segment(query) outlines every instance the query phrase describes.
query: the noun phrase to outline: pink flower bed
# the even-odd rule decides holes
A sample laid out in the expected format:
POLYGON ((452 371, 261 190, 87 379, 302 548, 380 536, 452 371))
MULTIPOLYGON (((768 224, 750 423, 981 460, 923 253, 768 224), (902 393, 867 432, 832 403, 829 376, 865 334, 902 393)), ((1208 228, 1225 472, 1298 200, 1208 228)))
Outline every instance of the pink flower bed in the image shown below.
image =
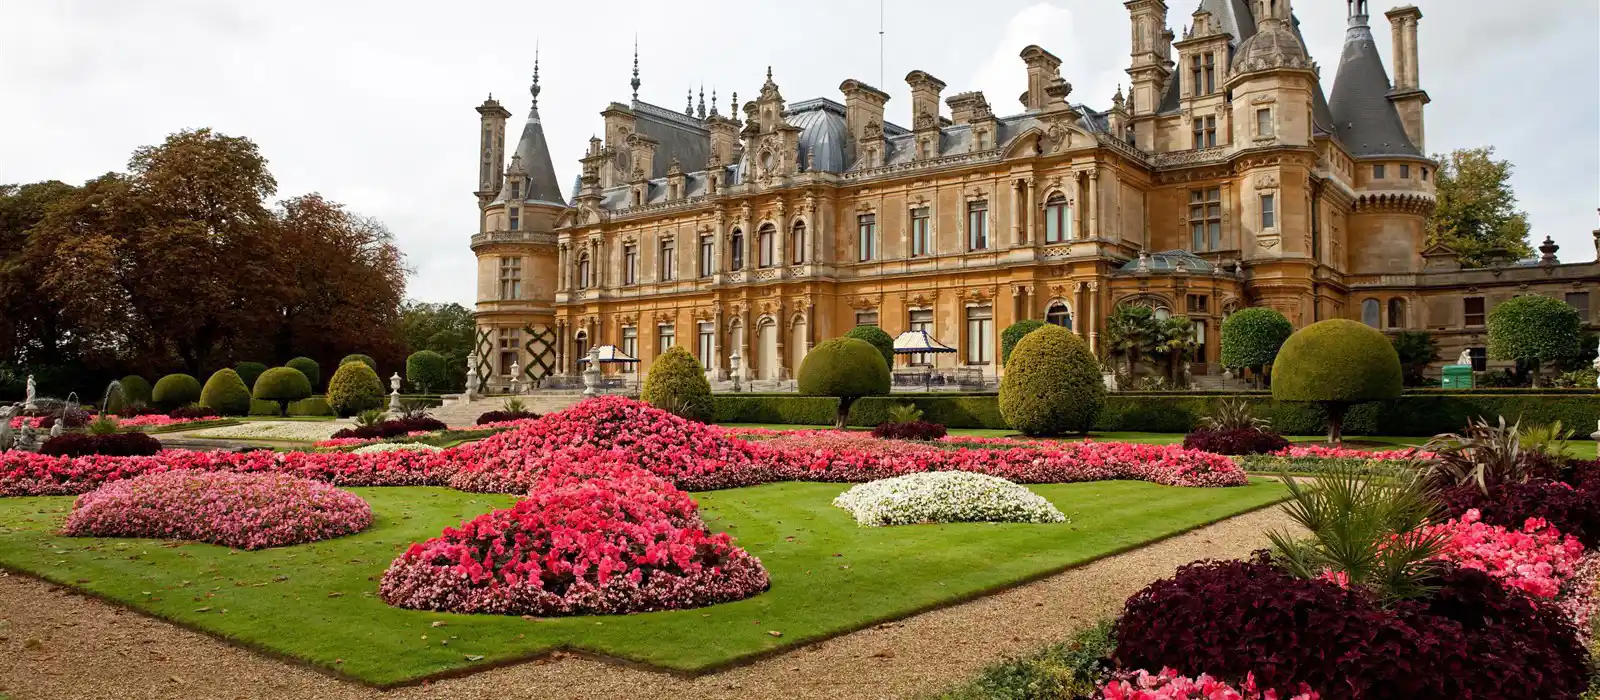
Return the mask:
POLYGON ((71 536, 104 537, 134 537, 198 541, 251 550, 323 540, 359 532, 370 525, 372 517, 369 505, 357 496, 324 483, 282 474, 249 474, 177 470, 116 481, 77 498, 62 533, 71 536))
POLYGON ((338 448, 364 445, 378 441, 380 439, 348 438, 333 438, 315 442, 313 446, 319 448, 338 448))
POLYGON ((1540 598, 1555 598, 1562 593, 1563 584, 1573 578, 1584 555, 1584 549, 1575 537, 1563 535, 1541 518, 1529 518, 1520 532, 1480 522, 1480 511, 1468 510, 1461 518, 1425 528, 1425 533, 1443 533, 1448 537, 1442 557, 1464 567, 1483 571, 1507 586, 1540 598))
POLYGON ((546 469, 527 499, 510 508, 485 514, 424 543, 414 545, 392 563, 380 583, 380 594, 391 606, 455 612, 549 616, 587 614, 613 614, 696 607, 742 599, 767 589, 769 578, 760 561, 734 545, 727 533, 709 534, 690 496, 643 469, 605 461, 589 461, 546 469))
MULTIPOLYGON (((1142 670, 1129 679, 1116 681, 1106 685, 1101 692, 1104 700, 1278 700, 1279 696, 1273 689, 1261 692, 1256 688, 1253 675, 1249 676, 1241 689, 1237 689, 1205 674, 1193 679, 1178 674, 1175 670, 1168 668, 1156 676, 1142 670)), ((1303 687, 1302 692, 1286 700, 1318 700, 1319 694, 1303 687)))
POLYGON ((1433 453, 1423 452, 1416 448, 1389 450, 1365 450, 1317 445, 1295 445, 1275 453, 1275 456, 1297 458, 1352 459, 1364 459, 1388 461, 1406 461, 1412 459, 1428 459, 1433 457, 1433 453))
POLYGON ((116 418, 119 428, 162 427, 192 423, 215 421, 217 418, 175 418, 161 413, 123 418, 116 418))
POLYGON ((347 486, 393 486, 442 485, 452 466, 443 453, 398 452, 377 454, 276 452, 262 451, 244 453, 167 450, 156 456, 140 457, 54 457, 13 450, 0 453, 0 496, 41 496, 82 494, 107 483, 149 474, 181 470, 253 473, 278 473, 347 486))

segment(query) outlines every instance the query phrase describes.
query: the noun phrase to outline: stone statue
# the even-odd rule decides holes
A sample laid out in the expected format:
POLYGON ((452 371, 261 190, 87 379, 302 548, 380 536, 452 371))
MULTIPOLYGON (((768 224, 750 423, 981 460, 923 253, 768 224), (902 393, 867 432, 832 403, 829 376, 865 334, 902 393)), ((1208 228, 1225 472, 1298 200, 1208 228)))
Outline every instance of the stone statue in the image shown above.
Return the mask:
POLYGON ((469 402, 476 396, 477 386, 477 378, 474 357, 470 355, 466 357, 466 379, 465 394, 469 402))
MULTIPOLYGON (((1597 373, 1600 373, 1600 357, 1597 357, 1593 363, 1593 367, 1597 373)), ((1600 377, 1597 377, 1596 386, 1600 389, 1600 377)))
POLYGON ((402 408, 400 397, 400 390, 402 379, 397 371, 391 378, 390 382, 392 391, 390 398, 389 410, 396 413, 400 412, 402 408))
POLYGON ((21 405, 12 405, 0 411, 0 451, 10 449, 14 440, 14 432, 11 423, 12 419, 20 413, 21 405))
POLYGON ((582 375, 584 386, 583 396, 596 396, 601 383, 602 376, 600 366, 600 352, 598 346, 590 349, 587 357, 588 367, 583 371, 582 375))
POLYGON ((1471 349, 1464 349, 1459 356, 1456 364, 1464 366, 1471 366, 1472 364, 1471 349))
POLYGON ((29 374, 26 381, 26 390, 24 406, 24 410, 32 410, 36 408, 36 402, 37 392, 35 379, 33 375, 29 374))

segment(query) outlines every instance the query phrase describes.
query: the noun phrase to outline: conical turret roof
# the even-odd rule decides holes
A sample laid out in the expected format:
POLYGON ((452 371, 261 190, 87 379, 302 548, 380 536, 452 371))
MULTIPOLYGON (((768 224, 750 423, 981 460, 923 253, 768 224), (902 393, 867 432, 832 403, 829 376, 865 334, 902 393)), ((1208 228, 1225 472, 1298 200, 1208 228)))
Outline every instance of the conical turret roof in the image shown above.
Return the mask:
POLYGON ((1351 155, 1359 158, 1391 156, 1420 157, 1421 153, 1408 137, 1398 112, 1389 97, 1391 85, 1365 14, 1352 14, 1330 102, 1337 137, 1351 155))
MULTIPOLYGON (((514 159, 526 173, 527 181, 523 197, 525 201, 545 203, 560 206, 566 206, 556 174, 547 141, 543 132, 537 104, 541 88, 538 81, 538 69, 536 63, 534 77, 530 92, 533 98, 528 117, 514 153, 514 159)), ((502 202, 510 197, 509 183, 502 188, 499 198, 502 202)))

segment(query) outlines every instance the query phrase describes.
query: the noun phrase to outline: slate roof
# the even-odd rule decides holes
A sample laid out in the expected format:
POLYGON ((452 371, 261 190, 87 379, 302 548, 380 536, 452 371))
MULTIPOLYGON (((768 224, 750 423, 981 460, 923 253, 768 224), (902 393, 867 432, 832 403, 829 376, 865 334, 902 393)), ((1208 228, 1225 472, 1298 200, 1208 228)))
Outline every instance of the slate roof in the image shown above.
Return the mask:
POLYGON ((705 170, 709 154, 709 132, 700 120, 674 111, 635 99, 630 106, 636 118, 636 132, 657 140, 658 144, 650 178, 664 178, 674 157, 678 159, 681 169, 688 172, 705 170))
POLYGON ((1391 85, 1365 15, 1356 15, 1351 18, 1332 95, 1331 107, 1335 133, 1350 154, 1358 158, 1394 156, 1405 157, 1422 157, 1421 152, 1408 138, 1397 110, 1388 97, 1391 85))
MULTIPOLYGON (((524 201, 549 203, 564 207, 566 201, 561 192, 535 102, 531 108, 514 155, 520 158, 520 165, 527 174, 528 178, 524 196, 524 201)), ((504 202, 510 195, 508 180, 497 199, 504 202)))

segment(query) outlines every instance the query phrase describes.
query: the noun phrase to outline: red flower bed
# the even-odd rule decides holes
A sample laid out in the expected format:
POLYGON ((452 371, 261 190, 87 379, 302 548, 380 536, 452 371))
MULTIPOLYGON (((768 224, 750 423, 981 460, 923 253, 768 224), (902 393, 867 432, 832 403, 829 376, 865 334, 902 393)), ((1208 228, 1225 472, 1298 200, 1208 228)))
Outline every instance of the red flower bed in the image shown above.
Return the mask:
POLYGON ((947 428, 940 424, 919 420, 910 422, 898 423, 883 423, 874 428, 872 435, 877 438, 884 439, 930 441, 942 439, 947 436, 947 428))
POLYGON ((455 612, 536 615, 612 614, 697 607, 746 598, 767 589, 769 576, 758 560, 734 545, 726 533, 709 534, 690 496, 646 471, 612 462, 592 461, 553 467, 545 472, 527 499, 510 508, 482 515, 410 549, 393 562, 381 581, 380 594, 391 606, 455 612))
POLYGON ((134 537, 201 541, 243 549, 277 547, 339 537, 361 531, 370 525, 373 516, 367 503, 355 495, 320 482, 279 474, 245 474, 180 470, 116 481, 77 498, 62 534, 93 537, 134 537))
POLYGON ((154 456, 136 457, 89 456, 81 457, 55 457, 13 450, 0 453, 0 496, 74 495, 90 491, 106 483, 147 474, 179 470, 282 473, 347 486, 385 486, 444 485, 444 475, 450 473, 450 463, 443 453, 404 452, 373 454, 252 451, 244 453, 168 450, 154 456))
POLYGON ((77 457, 93 455, 116 456, 146 456, 158 454, 163 447, 156 438, 141 432, 99 435, 84 433, 67 433, 47 439, 41 446, 39 451, 42 455, 77 457))
POLYGON ((339 430, 332 435, 331 439, 346 439, 350 438, 369 439, 383 439, 402 436, 414 433, 426 433, 449 429, 444 422, 425 416, 416 418, 399 418, 382 421, 373 425, 339 430))

